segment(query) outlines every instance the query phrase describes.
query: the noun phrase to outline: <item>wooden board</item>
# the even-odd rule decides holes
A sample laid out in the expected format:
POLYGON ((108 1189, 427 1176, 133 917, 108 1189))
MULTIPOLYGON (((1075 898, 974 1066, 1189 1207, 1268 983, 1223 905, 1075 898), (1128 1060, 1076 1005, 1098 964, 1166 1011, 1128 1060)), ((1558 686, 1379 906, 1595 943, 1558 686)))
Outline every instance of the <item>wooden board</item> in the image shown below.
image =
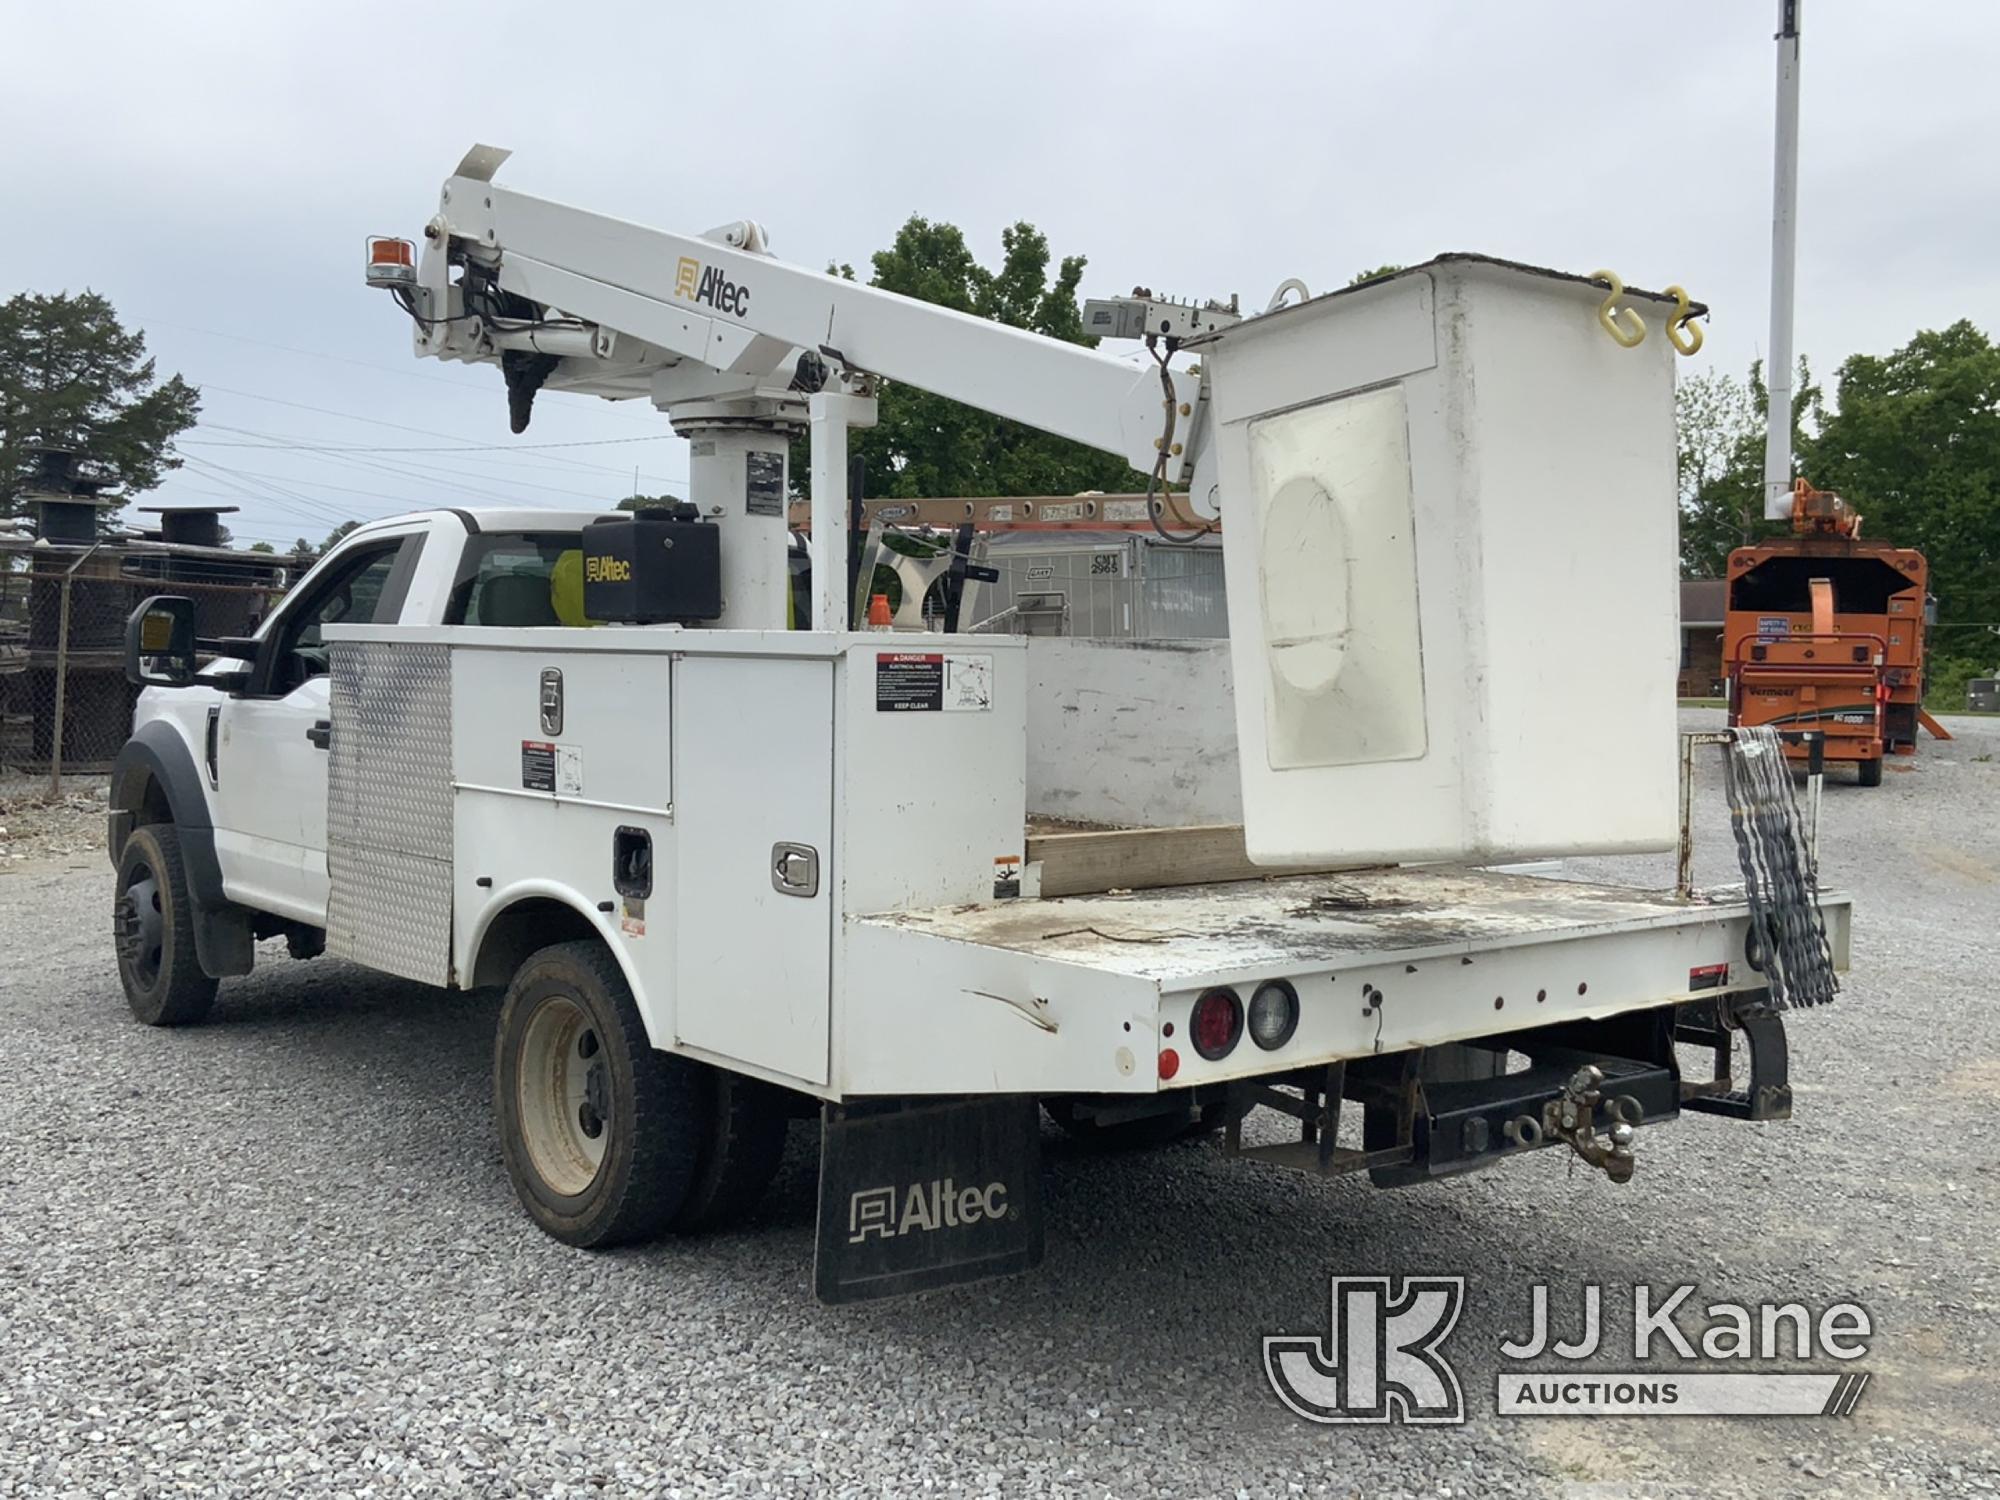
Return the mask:
POLYGON ((1323 873, 1327 866, 1304 870, 1259 866, 1248 860, 1240 823, 1188 827, 1028 834, 1025 858, 1041 864, 1041 896, 1048 897, 1248 880, 1303 873, 1323 873))

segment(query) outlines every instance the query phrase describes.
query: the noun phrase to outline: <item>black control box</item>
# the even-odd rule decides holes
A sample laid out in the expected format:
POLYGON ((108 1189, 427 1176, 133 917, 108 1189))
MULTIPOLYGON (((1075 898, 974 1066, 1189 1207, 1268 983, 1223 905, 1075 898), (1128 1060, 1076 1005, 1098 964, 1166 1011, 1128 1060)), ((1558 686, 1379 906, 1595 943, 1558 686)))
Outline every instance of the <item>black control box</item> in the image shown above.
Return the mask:
POLYGON ((701 519, 692 504, 599 518, 582 528, 585 614, 592 619, 610 623, 655 624, 714 620, 722 614, 719 529, 701 519))

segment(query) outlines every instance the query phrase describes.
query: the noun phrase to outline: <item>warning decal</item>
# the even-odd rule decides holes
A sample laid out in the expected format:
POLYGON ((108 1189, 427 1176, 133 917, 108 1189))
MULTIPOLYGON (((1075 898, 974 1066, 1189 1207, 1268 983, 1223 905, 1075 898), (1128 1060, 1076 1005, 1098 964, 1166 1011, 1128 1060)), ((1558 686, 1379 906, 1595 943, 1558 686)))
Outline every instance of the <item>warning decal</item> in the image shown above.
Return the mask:
POLYGON ((876 706, 878 711, 941 711, 943 706, 944 656, 940 653, 878 653, 876 660, 876 706))
POLYGON ((524 789, 573 796, 583 792, 583 759, 580 747, 525 740, 521 742, 521 784, 524 789))
POLYGON ((876 710, 896 712, 979 712, 991 710, 993 657, 989 654, 918 652, 881 652, 876 657, 876 710))
POLYGON ((760 516, 779 516, 785 512, 785 454, 776 452, 752 451, 746 455, 746 514, 760 516))

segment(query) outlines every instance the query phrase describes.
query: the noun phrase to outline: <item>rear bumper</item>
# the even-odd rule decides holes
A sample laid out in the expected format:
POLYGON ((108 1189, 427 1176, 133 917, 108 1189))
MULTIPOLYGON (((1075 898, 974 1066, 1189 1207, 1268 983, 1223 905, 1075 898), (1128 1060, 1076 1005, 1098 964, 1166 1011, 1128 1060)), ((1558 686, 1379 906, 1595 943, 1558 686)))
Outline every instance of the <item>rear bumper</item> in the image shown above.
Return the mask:
POLYGON ((1620 1182, 1633 1174, 1631 1139, 1640 1128, 1676 1119, 1683 1109, 1747 1120, 1787 1119, 1792 1105, 1784 1024, 1761 993, 1670 1005, 1602 1022, 1561 1025, 1475 1042, 1466 1054, 1493 1060, 1484 1076, 1436 1077, 1423 1051, 1299 1072, 1281 1079, 1243 1081, 1225 1086, 1229 1152, 1245 1159, 1326 1176, 1367 1169, 1377 1186, 1396 1187, 1483 1168, 1532 1151, 1567 1145, 1620 1182), (1252 1143, 1244 1124, 1261 1107, 1297 1121, 1296 1139, 1252 1143), (1682 1075, 1680 1047, 1709 1050, 1709 1076, 1691 1080, 1682 1075), (1738 1034, 1747 1040, 1747 1075, 1732 1075, 1732 1046, 1738 1034), (1348 1106, 1359 1106, 1362 1127, 1342 1140, 1341 1116, 1348 1106), (1526 1055, 1524 1070, 1504 1072, 1509 1055, 1526 1055), (1613 1131, 1618 1125, 1632 1127, 1613 1151, 1613 1131))

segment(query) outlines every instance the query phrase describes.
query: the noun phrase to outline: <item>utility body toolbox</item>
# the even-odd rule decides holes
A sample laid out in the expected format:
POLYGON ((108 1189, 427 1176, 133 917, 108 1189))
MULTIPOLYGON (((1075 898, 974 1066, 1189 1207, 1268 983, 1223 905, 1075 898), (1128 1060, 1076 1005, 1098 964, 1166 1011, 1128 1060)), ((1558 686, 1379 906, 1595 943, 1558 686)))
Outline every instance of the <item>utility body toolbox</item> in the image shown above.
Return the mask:
MULTIPOLYGON (((329 951, 416 980, 467 985, 505 981, 510 916, 555 897, 589 917, 624 973, 655 1045, 816 1097, 828 1105, 820 1283, 829 1299, 880 1294, 1015 1266, 1038 1239, 1031 1102, 1056 1097, 1111 1123, 1167 1108, 1240 1115, 1277 1099, 1361 1100, 1371 1143, 1357 1156, 1319 1137, 1277 1151, 1249 1141, 1242 1154, 1318 1171, 1368 1169, 1386 1183, 1460 1170, 1563 1139, 1563 1116, 1657 1124, 1688 1094, 1672 1050, 1677 1030, 1730 1032, 1757 1015, 1763 990, 1742 902, 1449 867, 1362 870, 1039 899, 1024 854, 1026 642, 985 636, 334 626, 329 951), (1250 1034, 1241 1013, 1269 985, 1290 993, 1296 1010, 1282 1037, 1250 1034), (1469 1047, 1493 1059, 1523 1051, 1535 1066, 1516 1080, 1498 1064, 1453 1082, 1433 1066, 1469 1047), (1001 1182, 1019 1220, 964 1196, 1001 1182), (1606 1083, 1572 1089, 1575 1070, 1595 1065, 1606 1083), (1233 1036, 1209 1023, 1218 1005, 1238 1014, 1233 1036), (939 1124, 959 1104, 975 1113, 956 1127, 939 1124)), ((1822 901, 1835 964, 1846 965, 1847 902, 1822 901)), ((1756 1091, 1768 1116, 1784 1082, 1768 1046, 1756 1091)))

